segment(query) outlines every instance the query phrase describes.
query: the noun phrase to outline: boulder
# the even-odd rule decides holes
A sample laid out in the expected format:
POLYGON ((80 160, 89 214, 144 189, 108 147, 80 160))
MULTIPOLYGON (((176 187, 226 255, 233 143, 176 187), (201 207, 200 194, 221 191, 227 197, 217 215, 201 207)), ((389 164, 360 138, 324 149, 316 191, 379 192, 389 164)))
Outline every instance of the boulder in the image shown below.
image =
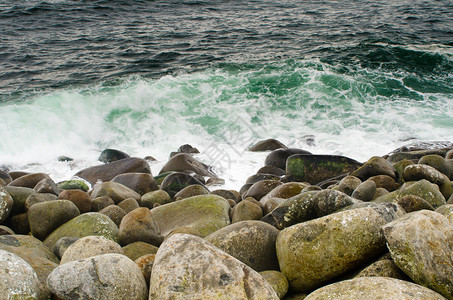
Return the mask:
POLYGON ((81 190, 64 190, 58 195, 58 199, 65 199, 70 201, 75 204, 75 206, 79 209, 80 213, 84 213, 89 212, 92 210, 92 202, 90 197, 87 192, 85 192, 81 190))
POLYGON ((428 165, 418 164, 413 164, 405 167, 403 174, 403 179, 406 181, 416 181, 420 180, 425 179, 435 184, 440 185, 444 183, 445 181, 442 173, 436 169, 428 165))
POLYGON ((192 185, 190 185, 186 187, 177 193, 175 194, 174 198, 175 200, 179 200, 199 195, 205 195, 210 193, 210 191, 204 186, 196 184, 192 185))
POLYGON ((284 144, 279 141, 275 139, 268 139, 266 140, 260 141, 249 148, 249 151, 254 152, 262 152, 272 150, 280 149, 280 148, 284 149, 288 149, 287 148, 284 144))
POLYGON ((107 216, 119 227, 121 223, 122 220, 127 213, 120 207, 116 205, 113 204, 106 207, 98 212, 107 216))
POLYGON ((376 187, 376 183, 374 181, 370 180, 366 180, 357 187, 353 192, 351 196, 352 197, 359 200, 364 201, 369 201, 373 200, 375 194, 377 189, 376 187))
POLYGON ((41 293, 39 286, 39 282, 36 273, 28 263, 18 256, 12 253, 0 249, 0 288, 2 295, 2 299, 45 299, 41 293))
POLYGON ((151 299, 279 299, 270 285, 255 271, 238 260, 222 251, 200 237, 186 234, 173 234, 160 247, 157 253, 152 270, 149 297, 151 299))
POLYGON ((130 156, 124 152, 114 149, 107 149, 103 150, 98 158, 99 161, 105 163, 109 163, 123 159, 128 158, 130 158, 130 156))
POLYGON ((354 160, 344 156, 328 155, 293 155, 288 158, 286 164, 286 175, 289 176, 292 180, 302 182, 307 182, 311 184, 317 184, 327 179, 351 172, 359 168, 362 164, 354 160))
POLYGON ((383 188, 390 192, 391 192, 399 188, 400 185, 391 177, 387 175, 378 175, 370 177, 367 179, 375 182, 376 186, 376 188, 383 188))
POLYGON ((10 175, 7 171, 0 170, 0 179, 2 179, 5 183, 6 185, 10 183, 12 181, 12 177, 10 175))
POLYGON ((172 202, 172 198, 170 196, 166 191, 162 190, 158 190, 151 192, 147 193, 141 197, 141 206, 151 209, 157 204, 160 205, 166 204, 172 202))
POLYGON ((12 181, 8 186, 24 187, 31 188, 33 189, 41 180, 50 178, 47 174, 43 173, 34 173, 30 174, 27 174, 17 178, 12 181))
POLYGON ((268 200, 275 197, 280 198, 287 199, 297 195, 300 194, 303 189, 308 186, 308 184, 297 182, 289 182, 278 186, 273 189, 260 199, 256 199, 259 200, 264 206, 268 200))
POLYGON ((27 213, 20 213, 22 214, 17 214, 9 217, 8 224, 15 233, 20 234, 24 234, 26 235, 30 233, 30 227, 28 221, 28 217, 27 213))
POLYGON ((63 254, 61 260, 60 264, 68 263, 69 262, 87 258, 102 254, 113 253, 124 254, 122 249, 120 245, 113 241, 109 239, 105 238, 101 236, 87 236, 77 240, 66 249, 63 254))
POLYGON ((196 148, 195 148, 189 144, 183 144, 185 145, 181 145, 177 150, 178 151, 172 152, 170 154, 170 158, 180 153, 197 154, 199 154, 200 153, 198 149, 196 148))
POLYGON ((103 196, 108 196, 113 200, 116 205, 125 199, 130 198, 140 201, 141 196, 136 192, 129 188, 119 183, 113 182, 103 182, 95 185, 91 193, 91 198, 95 198, 103 196))
POLYGON ((52 251, 60 260, 64 253, 68 248, 70 246, 80 238, 77 237, 62 237, 56 242, 52 250, 52 251))
POLYGON ((217 230, 230 224, 229 212, 230 206, 227 200, 219 196, 213 195, 201 195, 188 198, 182 200, 159 206, 151 210, 151 218, 160 230, 160 234, 164 237, 177 228, 192 228, 204 237, 217 230))
POLYGON ((439 155, 424 155, 418 162, 418 164, 422 164, 427 165, 433 167, 442 173, 448 176, 450 175, 450 171, 449 167, 446 162, 445 158, 439 155))
POLYGON ((244 194, 243 198, 251 197, 258 201, 267 194, 275 188, 283 184, 282 183, 282 182, 274 180, 262 180, 257 182, 250 186, 246 193, 244 194))
POLYGON ((15 234, 13 230, 6 226, 2 225, 0 225, 0 235, 11 235, 15 234))
POLYGON ((232 223, 235 223, 248 220, 260 220, 263 216, 263 211, 260 206, 259 206, 253 202, 244 200, 234 206, 232 216, 232 223))
POLYGON ((13 215, 23 213, 25 212, 25 202, 30 195, 32 194, 36 194, 36 192, 31 188, 22 187, 10 186, 3 187, 13 199, 14 203, 12 208, 12 212, 11 212, 13 215))
POLYGON ((193 172, 201 176, 214 177, 218 176, 212 171, 210 166, 207 165, 200 162, 191 155, 187 153, 179 153, 172 157, 161 169, 160 174, 171 171, 180 172, 193 172))
POLYGON ((383 207, 366 207, 344 211, 313 220, 291 226, 282 230, 277 237, 276 245, 277 255, 281 271, 288 279, 291 289, 298 292, 308 292, 323 285, 333 278, 367 263, 371 259, 380 255, 386 250, 384 238, 380 230, 381 226, 405 213, 396 204, 383 207))
POLYGON ((94 235, 99 235, 111 239, 116 242, 118 241, 118 228, 114 222, 108 217, 102 214, 94 212, 90 212, 81 215, 67 222, 59 227, 54 231, 44 240, 44 244, 50 249, 52 249, 57 241, 61 238, 66 236, 73 237, 82 237, 94 235))
POLYGON ((92 211, 94 212, 98 212, 107 207, 111 205, 113 205, 116 203, 108 196, 102 196, 92 199, 92 211))
POLYGON ((252 184, 256 183, 260 181, 267 180, 280 181, 281 177, 273 174, 261 173, 257 173, 247 178, 246 183, 247 184, 252 184))
POLYGON ((143 275, 148 287, 150 282, 152 269, 154 262, 155 258, 155 254, 146 254, 133 261, 137 264, 143 275))
POLYGON ((290 148, 288 149, 279 149, 275 150, 268 154, 265 160, 265 165, 268 166, 272 166, 285 170, 286 168, 286 162, 288 157, 295 154, 306 154, 310 155, 311 153, 308 151, 300 149, 290 148))
POLYGON ((38 193, 50 193, 56 195, 58 195, 60 191, 59 190, 55 182, 50 178, 45 178, 38 182, 34 188, 34 190, 38 193))
POLYGON ((349 175, 340 180, 338 188, 339 190, 340 191, 350 196, 353 192, 362 182, 359 178, 354 176, 349 175))
POLYGON ((423 179, 407 186, 404 186, 400 189, 385 195, 373 200, 373 202, 392 202, 396 203, 403 197, 407 195, 411 195, 420 197, 426 201, 435 208, 444 205, 446 202, 437 185, 430 183, 427 179, 423 179))
POLYGON ((268 270, 278 270, 279 268, 276 255, 275 244, 276 239, 279 232, 276 228, 264 222, 258 221, 243 221, 226 226, 207 236, 205 240, 211 243, 215 246, 244 263, 258 272, 268 270))
POLYGON ((105 182, 109 181, 119 174, 128 173, 146 173, 151 174, 151 170, 149 164, 145 160, 138 158, 127 158, 116 161, 107 164, 90 167, 82 170, 76 173, 75 176, 79 177, 88 181, 92 185, 99 181, 105 182))
POLYGON ((135 242, 122 247, 124 254, 132 260, 134 260, 134 261, 140 257, 149 254, 156 254, 159 248, 155 246, 144 242, 138 241, 140 242, 135 242))
POLYGON ((445 216, 450 222, 453 226, 453 204, 447 204, 440 207, 435 210, 436 212, 441 214, 445 216))
POLYGON ((391 258, 390 254, 388 253, 382 257, 361 270, 353 277, 387 277, 410 281, 410 278, 400 269, 397 266, 391 258))
POLYGON ((130 198, 126 198, 128 199, 125 199, 116 205, 125 211, 127 213, 131 212, 132 211, 140 206, 136 199, 130 198))
POLYGON ((61 182, 57 184, 57 188, 60 190, 69 190, 76 189, 81 190, 85 192, 87 192, 90 190, 90 186, 88 184, 81 180, 75 179, 71 179, 73 180, 69 180, 61 182))
POLYGON ((425 209, 428 210, 434 210, 433 206, 426 201, 422 198, 414 195, 406 195, 402 197, 396 202, 407 212, 411 212, 425 209))
POLYGON ((221 189, 217 190, 215 190, 211 192, 211 194, 220 196, 228 200, 229 199, 233 199, 236 203, 240 201, 241 199, 241 198, 238 192, 236 191, 221 189))
POLYGON ((258 273, 271 285, 271 286, 276 293, 279 298, 281 299, 285 296, 288 291, 289 287, 288 281, 284 275, 280 272, 275 270, 268 270, 266 271, 262 271, 258 273))
POLYGON ((151 173, 127 173, 123 174, 120 174, 114 177, 110 182, 116 182, 121 184, 133 190, 139 194, 142 195, 152 191, 158 190, 159 188, 154 178, 151 173))
POLYGON ((406 273, 414 282, 427 287, 441 294, 449 299, 453 299, 453 276, 452 278, 453 262, 452 250, 453 248, 453 226, 446 217, 438 213, 425 210, 410 213, 382 227, 392 258, 396 265, 406 273))
POLYGON ((359 178, 363 181, 367 180, 370 177, 378 175, 386 175, 392 178, 396 178, 395 170, 393 166, 382 157, 375 156, 370 158, 366 163, 355 171, 350 174, 359 178))
POLYGON ((255 173, 259 174, 258 173, 275 175, 280 177, 281 176, 285 175, 285 170, 274 166, 263 166, 255 173))
POLYGON ((362 277, 349 280, 347 280, 328 285, 315 291, 307 296, 304 300, 321 300, 328 299, 347 300, 351 299, 360 300, 378 299, 395 300, 405 299, 418 300, 441 300, 446 298, 433 291, 422 286, 409 282, 397 279, 384 277, 362 277))
POLYGON ((190 185, 197 184, 202 185, 204 184, 194 177, 188 174, 180 172, 174 172, 165 177, 161 184, 160 189, 166 191, 170 196, 172 198, 180 191, 184 188, 190 185))
POLYGON ((14 204, 14 201, 10 194, 2 187, 0 187, 0 223, 1 223, 7 219, 11 212, 14 204))
POLYGON ((28 220, 31 232, 36 238, 43 240, 51 233, 60 226, 80 215, 79 209, 75 206, 73 202, 66 200, 55 200, 34 204, 36 205, 31 206, 28 212, 28 220))
POLYGON ((45 202, 57 200, 58 198, 55 194, 45 193, 36 193, 29 196, 28 196, 25 202, 25 211, 28 212, 31 206, 35 205, 36 204, 45 202))
POLYGON ((119 227, 119 243, 122 245, 126 245, 134 242, 141 241, 149 243, 157 246, 160 245, 163 240, 160 229, 158 225, 153 218, 149 209, 145 207, 139 207, 124 216, 119 227))
POLYGON ((124 255, 113 253, 109 253, 69 262, 61 265, 54 270, 49 276, 47 280, 47 284, 52 293, 61 299, 103 299, 107 300, 114 299, 120 299, 143 300, 147 299, 147 286, 141 271, 135 263, 124 255))

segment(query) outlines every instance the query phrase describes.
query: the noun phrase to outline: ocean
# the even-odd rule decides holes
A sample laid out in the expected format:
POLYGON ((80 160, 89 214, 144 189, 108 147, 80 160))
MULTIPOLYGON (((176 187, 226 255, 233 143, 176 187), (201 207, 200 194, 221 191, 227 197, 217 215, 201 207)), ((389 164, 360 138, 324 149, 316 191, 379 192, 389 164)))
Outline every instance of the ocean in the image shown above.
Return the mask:
POLYGON ((153 156, 158 161, 150 164, 153 174, 157 174, 172 152, 185 143, 200 149, 198 159, 213 166, 218 175, 226 180, 225 188, 238 188, 264 164, 266 153, 253 153, 246 150, 253 144, 266 138, 276 138, 289 147, 300 148, 318 154, 339 154, 364 162, 373 155, 383 155, 404 144, 421 141, 453 141, 453 1, 415 0, 293 1, 257 0, 253 1, 175 0, 162 1, 0 0, 0 120, 0 167, 4 169, 47 173, 56 181, 70 179, 79 169, 98 164, 99 153, 106 148, 118 149, 137 157, 153 156), (59 156, 70 156, 74 161, 58 161, 59 156))

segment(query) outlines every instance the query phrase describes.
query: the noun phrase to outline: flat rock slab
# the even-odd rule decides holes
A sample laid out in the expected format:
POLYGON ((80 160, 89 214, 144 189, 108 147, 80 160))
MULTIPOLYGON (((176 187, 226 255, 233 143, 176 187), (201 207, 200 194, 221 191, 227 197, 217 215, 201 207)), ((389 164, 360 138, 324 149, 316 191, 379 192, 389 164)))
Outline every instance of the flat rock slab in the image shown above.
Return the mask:
POLYGON ((446 217, 438 213, 426 210, 413 212, 382 227, 392 258, 397 266, 401 269, 413 280, 417 283, 436 291, 449 299, 453 299, 453 227, 446 217))
POLYGON ((439 294, 425 287, 409 282, 397 279, 385 277, 362 277, 354 279, 338 282, 319 289, 308 295, 304 300, 323 300, 327 299, 344 300, 368 300, 372 299, 399 300, 405 299, 416 300, 439 300, 446 299, 439 294))
POLYGON ((151 275, 149 299, 251 299, 279 299, 275 292, 262 276, 246 265, 199 237, 187 234, 172 234, 160 247, 156 255, 151 275))

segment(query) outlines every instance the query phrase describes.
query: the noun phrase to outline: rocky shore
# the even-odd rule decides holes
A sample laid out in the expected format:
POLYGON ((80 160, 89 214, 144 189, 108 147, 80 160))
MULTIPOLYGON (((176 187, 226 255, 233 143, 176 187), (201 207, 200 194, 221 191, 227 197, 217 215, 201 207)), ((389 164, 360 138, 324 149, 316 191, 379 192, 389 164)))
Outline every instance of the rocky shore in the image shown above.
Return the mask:
POLYGON ((79 171, 72 180, 57 183, 46 173, 26 173, 14 170, 0 170, 0 299, 315 299, 453 299, 453 144, 448 142, 424 143, 402 147, 382 157, 374 156, 364 163, 342 156, 312 154, 302 149, 289 149, 277 140, 267 140, 254 145, 249 151, 269 151, 263 167, 247 179, 239 190, 221 189, 222 181, 209 166, 196 159, 198 150, 188 145, 183 146, 171 155, 159 174, 152 174, 148 160, 132 157, 118 150, 106 149, 99 158, 104 164, 79 171))

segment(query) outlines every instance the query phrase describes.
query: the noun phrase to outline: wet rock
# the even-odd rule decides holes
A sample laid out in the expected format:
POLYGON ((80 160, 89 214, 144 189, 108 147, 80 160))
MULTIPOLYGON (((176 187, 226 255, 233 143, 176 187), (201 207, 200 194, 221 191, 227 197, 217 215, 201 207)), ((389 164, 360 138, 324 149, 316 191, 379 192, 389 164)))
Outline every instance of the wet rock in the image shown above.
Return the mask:
POLYGON ((0 250, 0 289, 2 292, 2 299, 44 299, 39 288, 39 282, 36 273, 28 263, 18 256, 3 250, 0 250))
POLYGON ((10 195, 3 187, 0 187, 0 223, 1 223, 7 219, 11 212, 14 204, 13 198, 10 195))
POLYGON ((30 227, 28 221, 28 214, 26 213, 20 213, 22 214, 17 214, 9 217, 8 223, 12 230, 18 234, 22 234, 26 235, 30 233, 30 227))
POLYGON ((118 241, 118 228, 112 220, 106 216, 102 214, 94 212, 90 212, 81 215, 67 222, 59 227, 54 231, 44 240, 44 244, 50 249, 52 249, 57 241, 61 238, 66 236, 77 237, 82 237, 94 235, 99 235, 111 239, 116 242, 118 241))
POLYGON ((397 203, 403 196, 410 195, 418 196, 426 201, 435 208, 436 208, 445 204, 445 199, 442 194, 441 194, 437 185, 431 183, 424 179, 410 185, 385 195, 373 200, 375 202, 390 202, 397 203))
POLYGON ((408 213, 411 212, 425 209, 428 210, 434 210, 433 206, 426 201, 422 198, 414 195, 406 195, 402 197, 396 202, 408 213))
POLYGON ((225 184, 225 180, 221 178, 215 177, 211 177, 206 181, 206 185, 209 186, 220 186, 225 184))
POLYGON ((136 264, 124 255, 113 253, 108 254, 104 254, 76 261, 72 261, 61 265, 54 270, 49 276, 47 280, 47 284, 52 293, 62 299, 147 299, 147 287, 141 271, 136 264))
POLYGON ((29 196, 27 198, 25 202, 25 211, 28 212, 31 206, 35 205, 36 204, 45 202, 57 200, 58 198, 55 194, 45 193, 35 193, 37 194, 32 194, 29 196))
POLYGON ((263 214, 265 215, 270 213, 282 203, 286 201, 287 199, 273 197, 269 199, 268 199, 264 205, 263 206, 263 214))
POLYGON ((275 188, 283 184, 281 183, 283 182, 272 180, 262 180, 255 183, 251 186, 250 187, 244 195, 243 198, 251 197, 259 201, 260 199, 266 195, 275 188))
POLYGON ((159 188, 152 174, 144 173, 127 173, 125 174, 121 174, 114 177, 111 181, 119 183, 133 190, 139 194, 142 195, 152 191, 158 190, 159 188))
POLYGON ((149 254, 156 254, 159 248, 155 246, 144 242, 139 241, 127 245, 123 247, 122 247, 124 254, 132 260, 134 260, 134 261, 140 257, 149 254))
POLYGON ((279 141, 275 139, 268 139, 259 142, 249 148, 249 151, 256 152, 262 152, 272 150, 280 149, 280 148, 284 149, 288 149, 287 148, 284 144, 279 141))
POLYGON ((264 222, 258 221, 243 221, 226 226, 204 238, 215 246, 244 263, 258 272, 266 270, 278 270, 279 268, 276 255, 275 244, 276 239, 279 232, 276 228, 264 222))
POLYGON ((116 205, 113 204, 106 207, 98 212, 107 216, 119 227, 121 223, 122 220, 127 213, 120 207, 116 205))
POLYGON ((439 213, 445 216, 450 222, 453 226, 453 204, 446 204, 436 209, 435 212, 439 213))
POLYGON ((351 196, 356 199, 358 199, 364 201, 369 201, 373 200, 373 198, 376 192, 376 185, 374 181, 370 180, 366 180, 357 187, 354 191, 351 196))
POLYGON ((204 184, 194 177, 188 174, 180 172, 175 172, 165 177, 161 184, 160 189, 166 191, 170 196, 172 198, 180 191, 184 188, 190 185, 197 184, 202 185, 204 184))
POLYGON ((410 165, 405 168, 403 174, 403 179, 406 181, 416 181, 420 180, 425 179, 433 183, 440 185, 444 183, 444 178, 441 172, 438 171, 434 168, 428 165, 414 164, 415 165, 410 165))
POLYGON ((201 238, 186 234, 174 234, 162 244, 156 256, 152 271, 149 298, 154 299, 258 299, 279 299, 270 285, 255 271, 241 262, 215 247, 201 238))
POLYGON ((185 145, 181 145, 176 152, 171 152, 170 154, 170 158, 180 153, 197 154, 201 153, 200 152, 197 148, 195 148, 189 144, 183 144, 185 145))
POLYGON ((74 180, 69 180, 61 182, 57 184, 57 188, 60 190, 69 190, 76 189, 88 192, 90 188, 85 182, 81 180, 73 179, 74 180))
POLYGON ((116 203, 108 196, 99 196, 101 197, 97 197, 92 200, 92 211, 94 212, 98 212, 103 209, 111 205, 113 205, 116 203))
POLYGON ((88 181, 92 186, 98 181, 104 182, 109 181, 119 174, 128 173, 146 173, 151 174, 151 170, 149 164, 145 160, 138 158, 127 158, 116 161, 106 164, 91 167, 81 170, 74 175, 88 181))
POLYGON ((177 193, 174 197, 175 200, 179 200, 187 198, 194 196, 200 195, 204 195, 209 194, 209 190, 205 187, 204 186, 195 184, 196 185, 191 185, 186 187, 177 193))
POLYGON ((289 286, 288 281, 284 275, 281 272, 273 270, 269 270, 260 272, 259 273, 271 286, 276 293, 279 298, 281 299, 285 296, 288 291, 289 286))
POLYGON ((145 207, 140 207, 130 212, 125 216, 124 216, 119 227, 119 243, 122 245, 126 245, 134 242, 141 241, 149 243, 155 245, 160 245, 163 240, 163 236, 161 234, 160 228, 154 220, 149 209, 145 207))
POLYGON ((391 177, 395 179, 396 177, 395 170, 393 166, 382 157, 374 156, 368 160, 365 164, 355 171, 350 174, 359 178, 363 181, 367 180, 370 177, 378 175, 386 175, 391 177))
POLYGON ((453 227, 447 218, 440 214, 432 211, 424 210, 410 213, 386 225, 382 228, 389 249, 395 264, 417 283, 427 287, 441 294, 449 299, 453 299, 453 279, 451 275, 453 268, 453 256, 451 255, 453 247, 453 227))
POLYGON ((385 250, 385 241, 380 230, 381 226, 402 215, 403 211, 394 205, 381 209, 367 207, 344 211, 302 223, 286 228, 279 233, 276 243, 277 255, 281 271, 288 279, 291 287, 294 291, 307 292, 319 287, 333 278, 352 270, 364 264, 374 257, 381 255, 385 250))
POLYGON ((90 212, 92 208, 92 202, 88 193, 80 190, 64 190, 58 195, 58 199, 63 199, 68 200, 75 204, 75 206, 79 209, 80 213, 90 212))
POLYGON ((343 156, 329 155, 293 155, 288 157, 286 165, 286 174, 293 180, 301 182, 307 182, 311 184, 316 184, 330 178, 343 174, 351 172, 359 168, 362 164, 352 159, 343 156))
POLYGON ((75 206, 73 202, 66 200, 55 200, 36 204, 30 207, 28 214, 28 220, 31 232, 36 238, 43 240, 51 233, 60 226, 74 218, 80 215, 79 209, 75 206))
POLYGON ((213 171, 212 173, 211 167, 207 165, 200 162, 193 157, 189 154, 185 153, 179 153, 172 157, 161 169, 160 174, 166 172, 170 171, 181 172, 187 172, 185 173, 193 172, 201 176, 214 177, 218 177, 213 171))
POLYGON ((91 198, 96 198, 102 196, 108 196, 113 200, 115 204, 117 204, 124 200, 128 198, 132 198, 138 201, 140 201, 141 196, 136 192, 129 188, 119 183, 113 182, 103 182, 95 185, 91 193, 91 198))
POLYGON ((234 192, 230 190, 218 189, 220 190, 215 190, 211 192, 211 194, 220 196, 228 200, 229 199, 233 199, 236 203, 240 201, 241 199, 241 198, 238 192, 234 192))
POLYGON ((119 203, 118 204, 117 206, 121 208, 127 213, 128 213, 139 207, 139 203, 135 199, 131 198, 127 198, 119 203))
POLYGON ((285 175, 285 170, 274 166, 265 166, 261 168, 255 173, 269 174, 279 176, 279 177, 285 175))
POLYGON ((281 177, 276 175, 263 173, 257 173, 247 178, 246 183, 247 184, 254 184, 260 181, 267 180, 280 181, 281 177))
POLYGON ((2 225, 0 225, 0 235, 10 235, 15 234, 13 230, 6 226, 2 225))
POLYGON ((450 175, 450 170, 446 162, 445 158, 439 155, 424 155, 418 162, 418 164, 421 164, 428 165, 436 169, 440 172, 448 176, 450 175))
POLYGON ((27 174, 13 180, 8 186, 24 187, 31 188, 33 189, 41 180, 50 178, 47 174, 43 173, 33 173, 31 174, 27 174))
POLYGON ((362 277, 354 279, 338 282, 319 289, 308 295, 305 299, 308 300, 322 300, 332 298, 341 300, 352 299, 359 299, 363 300, 372 299, 382 299, 397 300, 401 299, 422 300, 440 300, 445 299, 441 295, 425 287, 409 282, 393 278, 379 277, 362 277))
POLYGON ((369 178, 368 180, 374 181, 376 185, 376 188, 383 188, 390 192, 391 192, 399 188, 400 185, 391 177, 387 175, 377 175, 369 178))
POLYGON ((25 211, 25 201, 27 200, 28 196, 32 194, 36 194, 36 192, 31 188, 20 187, 10 186, 3 187, 13 199, 14 203, 13 205, 12 212, 11 212, 13 215, 26 212, 25 211))
POLYGON ((219 196, 213 195, 202 195, 195 196, 160 206, 151 210, 151 217, 160 229, 160 233, 164 237, 174 230, 178 228, 186 227, 193 228, 204 237, 217 230, 230 224, 229 212, 230 206, 227 200, 219 196))
POLYGON ((105 163, 109 163, 123 159, 128 158, 130 158, 130 156, 124 152, 114 149, 107 149, 103 150, 98 158, 99 161, 105 163))
POLYGON ((348 195, 349 196, 351 196, 352 193, 362 182, 359 178, 354 176, 349 175, 340 180, 339 185, 339 191, 340 191, 348 195))
POLYGON ((162 190, 159 190, 147 193, 141 197, 141 204, 143 207, 147 207, 150 209, 152 209, 156 203, 160 205, 166 204, 172 202, 172 200, 170 196, 166 191, 162 190))
POLYGON ((55 182, 51 179, 49 178, 45 178, 37 183, 34 189, 37 193, 49 193, 53 194, 58 195, 60 191, 59 191, 57 186, 55 182))
POLYGON ((297 182, 288 182, 290 183, 285 183, 276 187, 273 189, 263 197, 259 200, 264 206, 270 198, 276 197, 279 198, 287 199, 297 195, 300 194, 303 189, 308 186, 308 184, 297 182))
POLYGON ((79 239, 69 246, 62 256, 60 264, 68 263, 69 262, 87 258, 103 254, 111 253, 124 254, 122 249, 120 245, 113 241, 105 238, 101 236, 88 236, 79 239))
POLYGON ((310 155, 311 153, 307 151, 300 149, 290 148, 288 149, 278 149, 273 151, 269 154, 267 156, 265 160, 265 165, 268 166, 273 166, 281 169, 286 170, 286 161, 289 156, 296 154, 306 154, 310 155))
POLYGON ((1 179, 5 182, 6 186, 8 184, 12 181, 12 177, 8 174, 8 172, 1 170, 0 171, 0 179, 1 179))

